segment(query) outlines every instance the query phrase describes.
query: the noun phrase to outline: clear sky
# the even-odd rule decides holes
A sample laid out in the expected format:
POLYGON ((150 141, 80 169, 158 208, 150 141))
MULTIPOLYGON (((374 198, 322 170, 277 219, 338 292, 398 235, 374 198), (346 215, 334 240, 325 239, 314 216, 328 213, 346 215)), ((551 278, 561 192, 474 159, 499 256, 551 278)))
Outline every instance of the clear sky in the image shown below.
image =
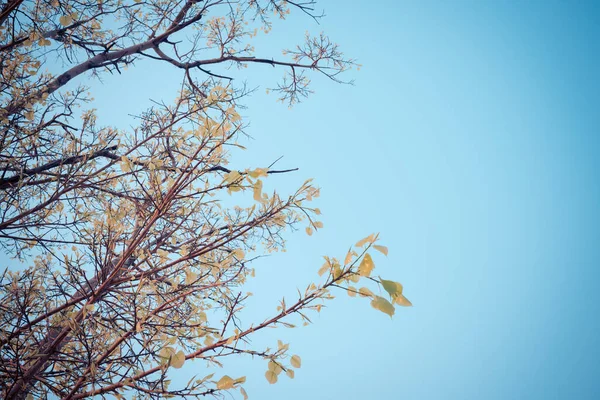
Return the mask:
MULTIPOLYGON (((374 258, 381 277, 400 281, 415 307, 399 309, 393 319, 371 308, 365 299, 350 298, 343 292, 307 328, 270 330, 256 338, 255 344, 276 346, 277 338, 291 343, 291 353, 302 356, 303 365, 292 381, 282 375, 278 383, 270 386, 264 377, 265 360, 238 359, 223 371, 233 377, 247 375, 246 389, 251 399, 416 399, 600 399, 600 346, 598 289, 600 261, 600 109, 600 9, 595 2, 515 1, 401 1, 355 2, 321 1, 327 15, 319 25, 300 15, 278 26, 257 47, 259 57, 300 41, 305 30, 326 32, 364 66, 347 77, 357 80, 355 86, 336 85, 319 78, 314 79, 315 95, 290 111, 263 92, 284 72, 261 66, 236 77, 260 88, 246 103, 245 117, 251 122, 249 150, 233 159, 231 165, 238 168, 265 166, 283 155, 278 167, 300 167, 294 175, 270 177, 267 184, 288 191, 311 176, 323 189, 318 202, 326 228, 309 238, 303 231, 288 235, 288 252, 256 262, 257 277, 247 288, 256 294, 249 303, 245 321, 269 316, 282 296, 294 297, 295 289, 315 280, 324 255, 343 257, 348 247, 371 232, 381 232, 382 243, 390 248, 389 257, 374 258)), ((93 85, 100 120, 118 125, 148 105, 147 99, 168 100, 175 96, 176 71, 145 62, 119 76, 107 77, 102 86, 93 85)), ((204 372, 204 364, 197 361, 179 373, 181 381, 204 372)))

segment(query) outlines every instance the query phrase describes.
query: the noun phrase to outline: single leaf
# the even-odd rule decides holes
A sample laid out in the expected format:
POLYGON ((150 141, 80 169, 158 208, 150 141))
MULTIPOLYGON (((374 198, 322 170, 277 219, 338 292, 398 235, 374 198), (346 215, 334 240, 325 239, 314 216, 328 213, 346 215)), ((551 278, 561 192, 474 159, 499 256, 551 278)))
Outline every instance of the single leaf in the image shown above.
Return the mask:
POLYGON ((286 372, 286 374, 290 379, 294 379, 295 374, 293 369, 288 368, 286 372))
POLYGON ((319 276, 322 276, 328 269, 329 271, 330 266, 328 262, 325 262, 319 270, 318 272, 319 276))
POLYGON ((382 297, 378 296, 376 296, 371 302, 371 306, 376 309, 387 314, 391 317, 394 315, 395 310, 392 304, 386 299, 382 297))
POLYGON ((224 390, 225 390, 233 388, 234 384, 234 380, 228 376, 224 375, 217 383, 217 389, 224 390))
POLYGON ((371 273, 375 266, 373 261, 369 253, 365 254, 360 264, 358 269, 358 273, 362 276, 368 277, 371 273))
POLYGON ((350 250, 349 250, 344 261, 344 265, 349 265, 352 260, 353 252, 350 250))
POLYGON ((404 295, 400 294, 401 295, 397 296, 396 297, 394 300, 395 303, 401 306, 406 307, 412 306, 412 304, 404 295))
POLYGON ((373 246, 374 248, 386 256, 388 255, 388 248, 386 246, 374 245, 373 246))
POLYGON ((313 231, 311 227, 306 227, 306 229, 305 229, 307 234, 310 236, 312 235, 313 231))
POLYGON ((361 247, 363 246, 367 243, 373 243, 375 239, 375 235, 373 234, 370 235, 359 241, 355 244, 355 247, 361 247))
POLYGON ((266 370, 265 376, 267 380, 270 384, 275 384, 277 381, 277 375, 274 371, 270 370, 268 370, 267 372, 266 370))
POLYGON ((259 178, 253 186, 253 196, 254 200, 261 203, 265 203, 265 201, 262 196, 262 186, 263 188, 262 182, 259 178))
POLYGON ((121 159, 122 164, 121 165, 121 170, 126 173, 131 172, 131 163, 127 157, 126 156, 122 156, 121 159))
POLYGON ((352 287, 353 286, 348 286, 347 291, 348 295, 351 297, 355 297, 357 292, 356 288, 352 287))
POLYGON ((59 18, 59 21, 62 26, 66 26, 70 25, 72 21, 72 17, 69 15, 64 15, 59 18))
POLYGON ((301 366, 301 358, 297 355, 295 355, 291 357, 290 361, 291 365, 295 368, 300 368, 301 366))
POLYGON ((240 393, 242 394, 243 398, 243 400, 247 400, 248 398, 248 396, 244 388, 242 387, 240 387, 240 393))
POLYGON ((182 367, 184 365, 185 361, 185 353, 181 350, 176 353, 177 354, 172 355, 170 363, 171 366, 178 369, 182 367))
POLYGON ((359 290, 359 294, 364 297, 374 297, 374 295, 369 289, 365 287, 361 287, 359 290))

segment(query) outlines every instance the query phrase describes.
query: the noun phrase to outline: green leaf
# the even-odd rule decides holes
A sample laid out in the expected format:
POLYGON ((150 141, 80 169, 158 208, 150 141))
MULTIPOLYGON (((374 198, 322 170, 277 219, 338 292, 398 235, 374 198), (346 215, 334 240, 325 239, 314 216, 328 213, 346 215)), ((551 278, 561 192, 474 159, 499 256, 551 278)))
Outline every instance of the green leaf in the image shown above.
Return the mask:
POLYGON ((270 370, 268 370, 267 372, 266 370, 265 376, 267 380, 270 384, 275 384, 277 381, 277 375, 274 371, 270 370))
POLYGON ((383 287, 388 293, 392 299, 394 299, 398 296, 402 294, 403 288, 401 284, 400 283, 380 278, 380 281, 383 287))
POLYGON ((293 355, 290 360, 291 364, 294 368, 300 368, 301 366, 301 358, 297 355, 293 355))
POLYGON ((358 273, 362 276, 366 276, 364 277, 370 276, 370 274, 374 268, 374 263, 369 253, 365 254, 360 264, 358 269, 358 273))
POLYGON ((159 357, 162 358, 164 363, 168 363, 170 359, 175 353, 175 349, 171 347, 165 347, 161 349, 158 354, 159 357))
POLYGON ((383 297, 377 296, 372 300, 371 305, 374 308, 389 315, 391 317, 394 315, 395 309, 391 303, 383 297))
POLYGON ((171 358, 170 365, 178 369, 182 367, 184 365, 185 361, 185 354, 184 352, 180 350, 175 354, 171 356, 171 358))

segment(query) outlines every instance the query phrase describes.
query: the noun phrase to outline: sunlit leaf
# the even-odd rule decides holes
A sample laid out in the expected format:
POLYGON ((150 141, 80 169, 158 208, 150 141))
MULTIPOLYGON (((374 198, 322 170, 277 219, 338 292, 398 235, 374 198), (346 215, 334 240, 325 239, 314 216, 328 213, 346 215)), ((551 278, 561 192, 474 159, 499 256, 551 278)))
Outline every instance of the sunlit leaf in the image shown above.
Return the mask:
POLYGON ((267 370, 265 374, 265 376, 267 380, 270 384, 274 384, 276 383, 278 379, 277 375, 274 371, 270 370, 267 370))
POLYGON ((185 353, 181 350, 176 353, 177 354, 172 355, 170 363, 171 366, 178 369, 182 367, 184 365, 185 361, 185 353))
POLYGON ((294 379, 295 374, 293 369, 288 368, 286 372, 286 374, 290 379, 294 379))
POLYGON ((370 276, 371 273, 375 266, 373 261, 369 253, 365 254, 360 264, 358 269, 358 273, 362 276, 370 276))
POLYGON ((373 245, 373 249, 374 248, 383 254, 387 256, 388 254, 388 248, 385 246, 377 245, 373 245))
POLYGON ((234 384, 234 380, 225 374, 217 383, 217 389, 223 390, 227 390, 233 388, 234 384))
POLYGON ((351 297, 355 297, 357 292, 356 288, 352 287, 353 286, 348 286, 347 291, 348 295, 351 297))
POLYGON ((355 247, 361 247, 368 243, 373 243, 375 240, 375 234, 372 234, 359 241, 355 244, 355 247))
POLYGON ((397 282, 386 280, 380 278, 380 281, 383 287, 388 293, 392 299, 395 299, 395 297, 401 295, 403 290, 403 288, 401 284, 397 282))
POLYGON ((330 269, 330 264, 327 262, 325 262, 318 271, 319 276, 321 276, 327 271, 330 269))
POLYGON ((275 372, 278 376, 282 371, 282 367, 277 363, 273 361, 270 361, 268 364, 268 370, 275 372))
POLYGON ((405 296, 401 294, 397 296, 396 296, 394 300, 395 303, 401 306, 406 307, 412 306, 412 304, 405 296))
POLYGON ((295 368, 300 368, 301 366, 301 358, 297 355, 295 355, 291 357, 290 361, 291 365, 295 368))
POLYGON ((344 261, 344 265, 347 265, 351 263, 353 254, 355 253, 350 250, 349 250, 344 261))
POLYGON ((382 297, 378 296, 376 296, 371 302, 371 306, 376 309, 387 314, 391 317, 395 314, 395 310, 392 304, 386 299, 382 297))

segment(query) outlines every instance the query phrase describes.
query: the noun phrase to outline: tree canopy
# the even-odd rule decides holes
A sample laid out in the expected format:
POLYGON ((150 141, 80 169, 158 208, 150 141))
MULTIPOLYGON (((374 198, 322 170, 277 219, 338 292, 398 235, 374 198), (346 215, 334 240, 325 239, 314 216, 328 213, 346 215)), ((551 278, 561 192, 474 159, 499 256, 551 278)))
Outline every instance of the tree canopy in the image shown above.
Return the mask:
POLYGON ((247 125, 238 112, 250 90, 232 79, 238 68, 274 68, 285 75, 271 91, 290 107, 311 93, 309 74, 322 74, 337 82, 344 82, 340 74, 358 65, 324 34, 306 37, 304 43, 276 55, 255 55, 253 41, 260 32, 270 32, 274 18, 284 19, 293 11, 320 18, 312 1, 88 0, 69 2, 61 0, 7 1, 0 12, 0 128, 0 245, 15 263, 0 276, 0 392, 4 398, 47 398, 78 399, 101 395, 159 398, 173 396, 198 397, 238 390, 245 399, 244 377, 202 373, 182 387, 169 386, 171 373, 191 360, 202 360, 209 365, 222 366, 226 357, 252 355, 267 360, 265 378, 274 384, 283 371, 292 379, 302 360, 283 341, 268 349, 254 348, 248 338, 265 327, 311 324, 310 313, 319 310, 335 288, 370 300, 372 306, 392 317, 395 305, 410 306, 399 283, 374 276, 373 250, 388 255, 375 233, 364 238, 341 257, 326 257, 317 282, 305 283, 295 299, 282 300, 275 315, 261 321, 244 321, 240 316, 248 295, 243 285, 253 276, 258 255, 284 249, 286 232, 303 227, 308 235, 322 228, 319 209, 310 205, 320 192, 310 179, 288 195, 263 190, 264 180, 293 171, 264 165, 237 169, 230 168, 231 149, 240 147, 247 125), (181 87, 173 103, 150 103, 146 111, 137 115, 135 128, 103 126, 92 106, 92 96, 80 77, 98 78, 107 73, 118 74, 143 59, 169 64, 181 78, 181 87), (378 286, 388 293, 384 297, 371 290, 378 286))

